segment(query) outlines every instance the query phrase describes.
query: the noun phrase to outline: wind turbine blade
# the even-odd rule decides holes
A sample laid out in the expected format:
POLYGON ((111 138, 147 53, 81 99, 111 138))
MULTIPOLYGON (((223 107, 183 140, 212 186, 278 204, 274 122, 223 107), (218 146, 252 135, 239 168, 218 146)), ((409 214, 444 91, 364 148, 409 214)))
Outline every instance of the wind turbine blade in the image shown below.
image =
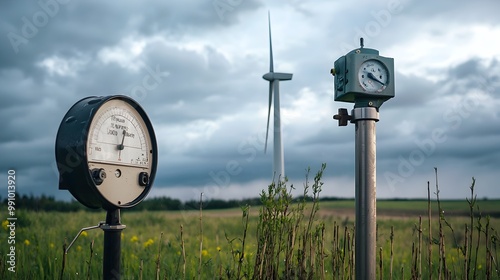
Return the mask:
POLYGON ((270 116, 270 112, 272 100, 272 91, 274 82, 270 81, 269 84, 269 99, 268 112, 267 125, 266 132, 265 149, 265 153, 267 153, 267 144, 269 128, 270 116))
POLYGON ((268 15, 269 31, 269 35, 270 53, 270 72, 272 72, 274 71, 273 60, 272 41, 271 36, 271 26, 270 17, 270 13, 268 10, 268 15))

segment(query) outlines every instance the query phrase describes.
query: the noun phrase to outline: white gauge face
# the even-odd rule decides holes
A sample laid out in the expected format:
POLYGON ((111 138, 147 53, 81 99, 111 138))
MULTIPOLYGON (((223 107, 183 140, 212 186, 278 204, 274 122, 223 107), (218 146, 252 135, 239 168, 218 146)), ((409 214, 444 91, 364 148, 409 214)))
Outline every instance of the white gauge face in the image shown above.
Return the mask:
POLYGON ((136 109, 127 102, 119 99, 111 99, 99 107, 90 125, 87 143, 87 157, 89 169, 93 176, 99 178, 99 184, 96 180, 97 190, 110 202, 118 206, 132 202, 142 194, 148 184, 152 166, 153 156, 151 137, 143 119, 136 109))
POLYGON ((147 130, 141 117, 133 107, 126 102, 114 99, 107 102, 100 108, 91 124, 87 147, 88 155, 88 161, 148 168, 149 164, 151 144, 149 135, 146 135, 147 130))
POLYGON ((379 61, 375 60, 368 60, 362 63, 358 71, 358 80, 362 88, 367 92, 380 92, 384 90, 387 86, 389 79, 388 75, 388 71, 384 64, 379 61))

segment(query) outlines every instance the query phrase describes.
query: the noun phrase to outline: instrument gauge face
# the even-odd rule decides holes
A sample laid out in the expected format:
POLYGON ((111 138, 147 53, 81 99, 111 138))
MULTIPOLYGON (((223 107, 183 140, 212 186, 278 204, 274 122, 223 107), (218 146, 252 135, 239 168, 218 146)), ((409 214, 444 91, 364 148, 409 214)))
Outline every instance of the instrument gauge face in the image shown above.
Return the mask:
POLYGON ((98 111, 90 126, 90 133, 87 144, 88 158, 89 162, 123 165, 140 168, 148 168, 150 161, 151 140, 143 120, 131 105, 125 102, 118 100, 112 100, 102 106, 98 111))
POLYGON ((368 60, 362 63, 358 71, 358 80, 360 85, 366 92, 373 93, 380 92, 384 90, 387 86, 388 80, 388 71, 384 64, 379 61, 371 59, 373 60, 368 60))
POLYGON ((144 110, 131 98, 124 96, 110 96, 102 98, 91 97, 80 100, 69 110, 60 126, 56 142, 56 158, 59 164, 62 158, 69 156, 63 151, 68 148, 62 147, 63 143, 76 143, 74 149, 82 152, 83 159, 80 165, 71 173, 61 171, 60 188, 67 189, 83 204, 92 208, 102 207, 106 209, 119 208, 128 208, 134 206, 145 198, 150 189, 156 172, 157 158, 157 149, 156 140, 151 123, 144 110))

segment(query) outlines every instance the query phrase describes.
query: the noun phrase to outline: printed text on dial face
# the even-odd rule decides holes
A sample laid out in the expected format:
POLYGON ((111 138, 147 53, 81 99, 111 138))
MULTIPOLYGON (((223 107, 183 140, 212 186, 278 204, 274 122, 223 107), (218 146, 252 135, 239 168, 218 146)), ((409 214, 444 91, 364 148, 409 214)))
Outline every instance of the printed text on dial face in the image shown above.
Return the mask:
POLYGON ((91 138, 89 139, 88 152, 90 161, 139 166, 144 167, 148 166, 148 149, 144 131, 136 116, 130 111, 123 108, 111 107, 98 116, 95 124, 91 129, 91 138))

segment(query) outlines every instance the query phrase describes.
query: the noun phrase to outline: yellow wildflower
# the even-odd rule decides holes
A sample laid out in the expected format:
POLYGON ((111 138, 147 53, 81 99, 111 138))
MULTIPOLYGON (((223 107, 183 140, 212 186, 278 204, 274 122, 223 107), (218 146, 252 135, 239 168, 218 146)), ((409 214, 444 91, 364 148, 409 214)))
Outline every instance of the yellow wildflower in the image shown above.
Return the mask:
POLYGON ((207 256, 208 255, 208 251, 204 249, 203 249, 201 253, 202 253, 202 256, 207 256))
POLYGON ((221 247, 219 246, 216 247, 217 251, 221 252, 219 251, 221 251, 221 247))
POLYGON ((154 240, 152 239, 148 239, 147 241, 143 243, 144 248, 146 248, 152 245, 153 243, 154 245, 154 240))
POLYGON ((82 248, 79 244, 76 249, 78 250, 76 251, 81 251, 82 249, 82 248))
POLYGON ((9 221, 8 220, 4 220, 2 223, 2 226, 6 231, 8 227, 7 227, 9 223, 9 221))
POLYGON ((81 234, 81 236, 85 237, 88 236, 88 233, 85 231, 84 230, 81 234))
POLYGON ((131 237, 130 242, 133 242, 134 243, 138 241, 138 237, 134 235, 134 236, 131 237))
POLYGON ((24 243, 27 247, 28 246, 30 245, 30 241, 26 239, 25 238, 24 243))
POLYGON ((55 246, 55 244, 53 243, 51 243, 49 244, 50 248, 54 248, 55 246))

